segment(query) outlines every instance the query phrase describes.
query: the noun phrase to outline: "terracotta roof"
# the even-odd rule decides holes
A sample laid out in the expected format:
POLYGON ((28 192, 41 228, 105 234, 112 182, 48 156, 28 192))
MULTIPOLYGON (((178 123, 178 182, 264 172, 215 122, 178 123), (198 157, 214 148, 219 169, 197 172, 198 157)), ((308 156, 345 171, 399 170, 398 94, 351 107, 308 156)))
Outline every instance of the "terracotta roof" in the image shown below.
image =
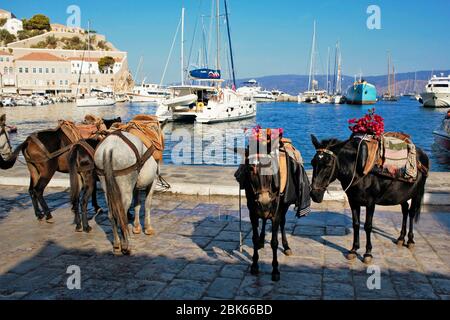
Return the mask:
POLYGON ((5 56, 12 56, 12 54, 6 51, 2 50, 0 50, 0 55, 5 56))
POLYGON ((28 54, 17 59, 15 60, 18 61, 66 61, 65 59, 59 57, 48 53, 42 52, 34 52, 29 54, 28 54))

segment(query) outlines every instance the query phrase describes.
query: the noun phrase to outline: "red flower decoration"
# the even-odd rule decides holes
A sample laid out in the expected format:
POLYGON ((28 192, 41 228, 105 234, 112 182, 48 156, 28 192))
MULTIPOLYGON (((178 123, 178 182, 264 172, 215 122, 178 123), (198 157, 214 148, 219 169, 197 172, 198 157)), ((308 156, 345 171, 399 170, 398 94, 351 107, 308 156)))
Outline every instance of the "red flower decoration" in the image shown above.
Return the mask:
POLYGON ((358 134, 364 134, 373 135, 377 137, 381 136, 384 132, 384 119, 380 116, 375 113, 375 109, 371 109, 365 116, 359 119, 349 119, 349 128, 353 133, 358 134))

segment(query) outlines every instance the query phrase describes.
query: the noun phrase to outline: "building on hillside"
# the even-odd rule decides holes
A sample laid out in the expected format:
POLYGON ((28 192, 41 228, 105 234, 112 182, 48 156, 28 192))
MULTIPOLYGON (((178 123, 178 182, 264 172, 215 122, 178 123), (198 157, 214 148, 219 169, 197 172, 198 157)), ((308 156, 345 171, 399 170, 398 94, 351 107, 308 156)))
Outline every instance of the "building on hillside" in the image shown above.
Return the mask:
POLYGON ((16 85, 14 67, 13 55, 7 51, 0 49, 0 93, 15 93, 16 89, 15 88, 16 85))
POLYGON ((66 93, 71 93, 74 80, 70 72, 70 62, 67 60, 52 54, 45 52, 33 52, 15 59, 15 66, 17 78, 17 83, 20 94, 38 94, 53 93, 57 94, 66 93))
POLYGON ((17 18, 12 13, 3 9, 0 9, 0 19, 8 19, 17 18))
POLYGON ((5 48, 0 48, 0 73, 5 75, 2 81, 4 88, 8 88, 11 93, 18 93, 27 95, 36 94, 85 94, 89 92, 89 88, 109 88, 118 92, 125 92, 130 89, 132 82, 128 68, 127 53, 118 51, 110 51, 106 53, 101 51, 82 52, 78 51, 58 49, 5 48), (114 66, 105 72, 100 72, 98 65, 99 60, 106 55, 113 57, 115 62, 114 66))
POLYGON ((12 19, 8 19, 6 22, 0 29, 4 29, 8 31, 8 32, 12 34, 17 35, 18 32, 23 30, 23 22, 20 20, 16 18, 10 18, 12 19))
POLYGON ((51 30, 55 32, 67 33, 84 34, 85 34, 85 30, 81 28, 77 27, 69 27, 65 25, 54 23, 56 24, 51 24, 51 30))
POLYGON ((119 58, 115 58, 115 63, 113 67, 106 70, 101 71, 99 67, 99 62, 100 58, 91 58, 71 57, 73 58, 68 58, 71 62, 71 73, 78 74, 90 74, 88 73, 95 74, 115 74, 119 72, 122 67, 122 60, 124 59, 119 58))

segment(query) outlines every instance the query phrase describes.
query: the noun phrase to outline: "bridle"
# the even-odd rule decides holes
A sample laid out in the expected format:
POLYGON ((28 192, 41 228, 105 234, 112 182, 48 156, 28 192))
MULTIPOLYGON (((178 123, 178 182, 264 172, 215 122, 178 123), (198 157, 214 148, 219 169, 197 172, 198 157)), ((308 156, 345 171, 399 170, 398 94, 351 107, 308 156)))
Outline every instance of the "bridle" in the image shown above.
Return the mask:
MULTIPOLYGON (((252 155, 248 155, 246 158, 246 166, 254 165, 253 173, 258 176, 259 184, 262 187, 261 179, 261 175, 257 171, 257 167, 263 168, 267 168, 272 167, 274 158, 272 154, 256 154, 252 155), (260 158, 267 158, 268 160, 266 164, 261 163, 260 158), (251 164, 250 159, 255 159, 251 164)), ((280 190, 281 179, 280 172, 278 166, 278 171, 272 175, 274 176, 277 175, 275 179, 275 186, 276 192, 273 191, 272 182, 271 187, 268 191, 271 202, 276 198, 276 202, 275 211, 269 212, 269 217, 274 217, 279 208, 280 203, 281 199, 281 194, 280 190)), ((255 196, 255 202, 258 203, 258 195, 260 195, 263 190, 256 190, 251 182, 249 184, 252 192, 255 196)))
POLYGON ((315 150, 317 151, 316 156, 320 156, 321 155, 326 154, 331 156, 333 161, 332 167, 332 171, 327 181, 323 186, 317 187, 313 187, 312 190, 317 191, 326 191, 328 187, 331 183, 337 168, 338 160, 338 158, 336 154, 330 150, 325 148, 315 150))

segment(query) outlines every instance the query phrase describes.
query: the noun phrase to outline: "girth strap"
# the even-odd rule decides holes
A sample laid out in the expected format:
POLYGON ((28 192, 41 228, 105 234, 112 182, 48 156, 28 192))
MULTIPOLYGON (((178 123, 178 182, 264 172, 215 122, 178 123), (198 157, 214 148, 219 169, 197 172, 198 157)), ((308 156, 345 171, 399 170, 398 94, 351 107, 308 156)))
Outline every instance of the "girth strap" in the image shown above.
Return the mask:
MULTIPOLYGON (((132 150, 135 155, 136 159, 137 159, 135 164, 125 169, 119 170, 114 170, 113 173, 114 177, 120 176, 124 176, 132 173, 137 171, 139 173, 142 168, 145 164, 153 155, 156 149, 153 145, 148 148, 141 158, 139 152, 134 144, 119 130, 111 133, 110 135, 114 135, 117 136, 125 142, 132 150)), ((104 170, 98 169, 97 167, 96 171, 99 176, 105 176, 104 170)))

